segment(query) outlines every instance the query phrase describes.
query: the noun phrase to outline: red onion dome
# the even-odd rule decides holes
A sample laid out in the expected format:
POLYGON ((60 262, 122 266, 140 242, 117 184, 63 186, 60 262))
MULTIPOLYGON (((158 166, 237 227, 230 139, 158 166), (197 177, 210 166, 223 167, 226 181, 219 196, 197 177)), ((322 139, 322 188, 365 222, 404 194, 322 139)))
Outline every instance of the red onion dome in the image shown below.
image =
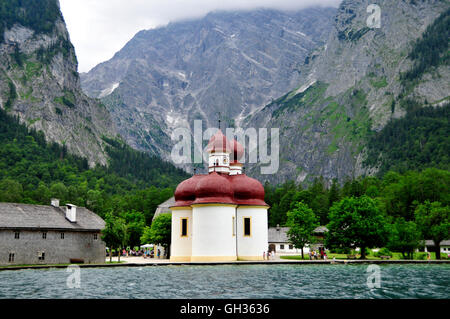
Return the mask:
POLYGON ((244 148, 241 143, 240 143, 234 139, 233 140, 230 144, 232 152, 232 159, 234 162, 234 163, 240 160, 244 153, 244 148))
POLYGON ((269 206, 264 202, 265 193, 263 185, 259 181, 255 179, 251 178, 244 174, 240 174, 236 175, 230 176, 230 181, 233 186, 234 198, 237 204, 242 205, 248 205, 269 206))
POLYGON ((222 132, 223 131, 219 130, 216 134, 212 136, 208 144, 207 148, 207 152, 211 153, 214 152, 218 152, 231 153, 232 148, 231 147, 229 142, 225 135, 224 136, 222 132))
POLYGON ((192 204, 219 203, 223 203, 234 204, 233 197, 233 191, 232 187, 230 183, 226 177, 222 176, 215 172, 213 172, 201 179, 198 183, 195 189, 195 200, 192 204))
POLYGON ((175 206, 189 206, 195 199, 195 191, 197 184, 201 178, 205 176, 206 175, 195 175, 190 178, 180 183, 177 187, 174 194, 176 203, 175 202, 175 206))

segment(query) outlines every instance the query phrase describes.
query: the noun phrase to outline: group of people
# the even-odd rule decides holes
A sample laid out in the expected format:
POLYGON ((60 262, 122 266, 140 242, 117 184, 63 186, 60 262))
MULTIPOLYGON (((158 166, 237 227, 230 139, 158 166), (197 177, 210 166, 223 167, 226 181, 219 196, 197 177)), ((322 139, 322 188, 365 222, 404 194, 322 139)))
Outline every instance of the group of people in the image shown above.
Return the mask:
MULTIPOLYGON (((145 253, 143 255, 144 258, 152 258, 156 257, 154 255, 154 249, 147 249, 145 253)), ((161 256, 161 252, 159 248, 157 251, 157 258, 159 259, 161 256)))
POLYGON ((264 251, 263 254, 263 260, 274 260, 275 258, 275 251, 264 251))
MULTIPOLYGON (((113 256, 117 256, 119 252, 120 256, 127 257, 132 256, 139 257, 141 256, 145 258, 154 258, 155 256, 155 252, 153 248, 141 249, 124 249, 113 252, 113 256)), ((158 248, 156 254, 157 258, 161 258, 161 250, 159 249, 158 248)), ((110 251, 108 247, 106 250, 106 256, 110 256, 110 251)))
POLYGON ((315 259, 322 259, 327 260, 327 255, 324 249, 321 249, 320 252, 318 252, 315 250, 310 250, 309 253, 309 258, 310 260, 315 259))

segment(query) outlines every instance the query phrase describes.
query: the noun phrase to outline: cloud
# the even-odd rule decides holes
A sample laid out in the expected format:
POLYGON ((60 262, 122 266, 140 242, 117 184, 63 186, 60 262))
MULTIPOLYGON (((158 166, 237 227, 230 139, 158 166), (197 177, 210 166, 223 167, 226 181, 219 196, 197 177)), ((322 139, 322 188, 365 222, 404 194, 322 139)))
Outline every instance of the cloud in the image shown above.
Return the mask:
POLYGON ((247 10, 259 8, 269 8, 283 10, 296 10, 312 6, 337 6, 342 0, 126 0, 76 0, 60 0, 61 9, 69 31, 71 40, 74 45, 79 63, 79 72, 86 72, 99 63, 108 60, 118 51, 140 30, 154 28, 175 21, 192 18, 199 18, 212 11, 219 10, 247 10))

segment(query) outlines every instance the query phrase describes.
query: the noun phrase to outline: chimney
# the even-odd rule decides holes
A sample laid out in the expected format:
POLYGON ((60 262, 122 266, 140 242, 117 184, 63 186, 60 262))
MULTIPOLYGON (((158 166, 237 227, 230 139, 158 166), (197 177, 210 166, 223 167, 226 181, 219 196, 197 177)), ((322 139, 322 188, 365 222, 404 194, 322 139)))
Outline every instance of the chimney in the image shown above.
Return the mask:
POLYGON ((280 231, 280 226, 281 225, 277 224, 276 229, 278 231, 280 231))
POLYGON ((66 218, 71 222, 76 222, 76 206, 71 204, 66 204, 66 218))
POLYGON ((51 200, 51 206, 55 207, 59 207, 59 199, 53 198, 51 200))

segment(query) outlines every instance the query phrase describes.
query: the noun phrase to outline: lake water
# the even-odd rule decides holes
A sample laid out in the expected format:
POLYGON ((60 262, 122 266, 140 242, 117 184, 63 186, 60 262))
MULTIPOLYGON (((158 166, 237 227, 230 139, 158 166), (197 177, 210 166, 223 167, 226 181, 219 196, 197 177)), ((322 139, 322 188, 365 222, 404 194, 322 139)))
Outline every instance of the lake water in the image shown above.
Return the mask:
POLYGON ((212 266, 169 266, 80 268, 80 288, 69 288, 67 284, 68 277, 74 274, 62 269, 0 271, 0 298, 144 298, 149 299, 172 298, 244 298, 365 298, 450 298, 450 265, 380 265, 380 288, 369 288, 367 284, 371 272, 367 272, 368 265, 234 265, 212 266))

